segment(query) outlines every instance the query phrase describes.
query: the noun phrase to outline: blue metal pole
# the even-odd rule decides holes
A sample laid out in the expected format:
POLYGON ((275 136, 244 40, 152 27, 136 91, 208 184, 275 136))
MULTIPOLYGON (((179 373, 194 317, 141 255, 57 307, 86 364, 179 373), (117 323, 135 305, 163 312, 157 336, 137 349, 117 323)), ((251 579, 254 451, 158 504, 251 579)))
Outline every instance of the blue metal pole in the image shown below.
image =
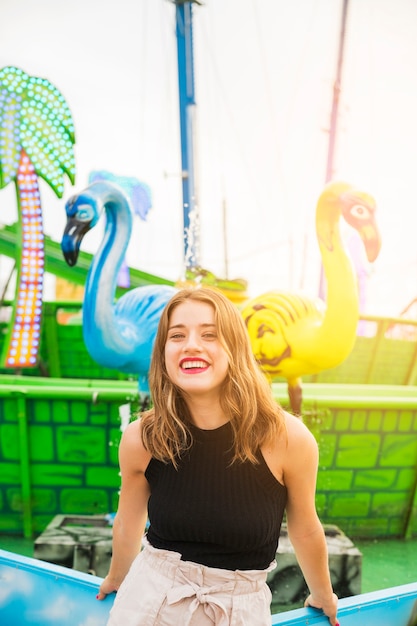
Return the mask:
POLYGON ((199 242, 198 221, 198 210, 196 196, 194 150, 195 97, 194 82, 193 35, 192 20, 192 7, 194 0, 174 0, 176 7, 176 27, 178 70, 180 127, 182 172, 184 243, 184 254, 186 267, 195 267, 199 265, 198 246, 199 242))

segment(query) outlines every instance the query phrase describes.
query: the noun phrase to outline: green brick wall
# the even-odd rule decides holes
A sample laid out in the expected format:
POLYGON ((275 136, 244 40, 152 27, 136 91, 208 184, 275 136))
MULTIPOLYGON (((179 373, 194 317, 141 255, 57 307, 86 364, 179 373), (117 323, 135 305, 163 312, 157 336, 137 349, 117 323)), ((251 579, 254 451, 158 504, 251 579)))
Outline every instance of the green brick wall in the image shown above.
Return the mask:
POLYGON ((337 525, 352 537, 401 536, 417 535, 416 481, 417 471, 417 405, 415 410, 385 410, 347 409, 336 407, 325 410, 307 412, 304 420, 315 435, 319 445, 320 457, 317 490, 317 507, 323 522, 337 525))
MULTIPOLYGON (((121 431, 120 406, 130 402, 132 416, 137 410, 137 385, 123 381, 90 381, 27 379, 0 376, 0 533, 40 534, 54 517, 59 514, 102 515, 116 510, 120 483, 117 454, 121 431)), ((320 451, 320 464, 317 489, 317 507, 322 523, 336 525, 352 538, 367 537, 417 537, 417 388, 405 387, 304 384, 303 389, 304 420, 317 439, 320 451)), ((287 399, 286 384, 273 384, 274 392, 278 401, 285 406, 287 399)))
POLYGON ((21 394, 12 386, 10 393, 0 397, 0 533, 23 533, 28 536, 42 532, 54 516, 60 513, 69 514, 105 514, 116 510, 120 483, 118 463, 118 446, 121 434, 120 405, 125 404, 136 392, 136 385, 132 385, 132 392, 128 398, 122 390, 118 399, 100 400, 101 388, 95 394, 94 390, 86 388, 86 399, 72 398, 73 387, 68 387, 66 398, 47 397, 56 393, 53 387, 44 386, 45 397, 30 397, 36 385, 26 387, 26 394, 21 394))

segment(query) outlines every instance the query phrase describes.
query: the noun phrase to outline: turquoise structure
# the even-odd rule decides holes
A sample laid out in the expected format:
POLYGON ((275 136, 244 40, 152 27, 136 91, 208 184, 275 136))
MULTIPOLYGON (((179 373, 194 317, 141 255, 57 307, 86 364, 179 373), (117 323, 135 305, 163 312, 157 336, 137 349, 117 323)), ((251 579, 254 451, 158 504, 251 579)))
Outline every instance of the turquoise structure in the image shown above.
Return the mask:
MULTIPOLYGON (((3 626, 51 626, 58 623, 63 626, 105 626, 114 598, 113 594, 102 601, 97 601, 95 597, 100 584, 101 578, 52 564, 0 550, 0 576, 2 580, 2 593, 0 599, 0 621, 3 626)), ((379 591, 340 599, 338 616, 343 626, 357 626, 361 624, 368 626, 406 626, 417 600, 417 582, 379 591)), ((272 615, 272 626, 283 624, 287 626, 328 626, 328 621, 320 611, 309 608, 304 608, 272 615)))

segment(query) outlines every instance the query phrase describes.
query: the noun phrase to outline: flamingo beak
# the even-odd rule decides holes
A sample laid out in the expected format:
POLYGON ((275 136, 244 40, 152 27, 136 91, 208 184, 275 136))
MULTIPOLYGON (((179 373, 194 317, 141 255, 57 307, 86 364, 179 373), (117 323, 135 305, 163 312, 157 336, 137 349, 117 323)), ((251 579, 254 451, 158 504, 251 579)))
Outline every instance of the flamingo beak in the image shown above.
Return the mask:
POLYGON ((75 217, 67 217, 67 222, 61 242, 61 249, 65 260, 70 267, 75 266, 77 262, 81 243, 84 236, 91 228, 91 221, 80 220, 75 217))
POLYGON ((367 258, 370 263, 374 262, 378 256, 381 248, 381 239, 379 231, 375 223, 370 222, 363 226, 359 232, 362 240, 364 243, 367 258))

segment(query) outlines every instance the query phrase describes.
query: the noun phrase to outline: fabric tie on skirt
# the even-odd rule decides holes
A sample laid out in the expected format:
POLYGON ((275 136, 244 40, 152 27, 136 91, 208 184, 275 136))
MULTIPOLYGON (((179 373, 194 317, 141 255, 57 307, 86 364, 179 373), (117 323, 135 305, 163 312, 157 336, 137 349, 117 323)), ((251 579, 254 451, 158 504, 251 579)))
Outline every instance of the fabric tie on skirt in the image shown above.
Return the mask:
MULTIPOLYGON (((207 616, 218 626, 230 626, 229 614, 224 605, 214 594, 226 591, 225 586, 211 587, 201 587, 189 581, 190 583, 175 587, 167 592, 167 603, 171 605, 175 604, 187 598, 194 598, 190 604, 188 610, 188 614, 184 626, 188 626, 191 622, 193 614, 196 612, 200 605, 203 605, 203 609, 207 616)), ((229 588, 233 589, 233 585, 229 588)))

